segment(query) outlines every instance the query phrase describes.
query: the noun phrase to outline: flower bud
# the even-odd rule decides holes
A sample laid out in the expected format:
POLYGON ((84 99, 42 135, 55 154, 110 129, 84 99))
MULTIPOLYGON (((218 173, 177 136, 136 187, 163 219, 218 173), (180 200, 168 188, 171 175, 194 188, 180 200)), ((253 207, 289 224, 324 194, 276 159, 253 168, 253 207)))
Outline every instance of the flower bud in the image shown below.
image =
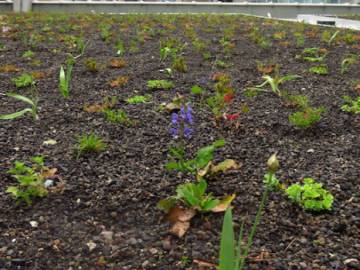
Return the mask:
POLYGON ((274 172, 276 172, 278 170, 279 166, 279 162, 277 158, 276 154, 274 154, 268 159, 267 164, 269 171, 274 172))

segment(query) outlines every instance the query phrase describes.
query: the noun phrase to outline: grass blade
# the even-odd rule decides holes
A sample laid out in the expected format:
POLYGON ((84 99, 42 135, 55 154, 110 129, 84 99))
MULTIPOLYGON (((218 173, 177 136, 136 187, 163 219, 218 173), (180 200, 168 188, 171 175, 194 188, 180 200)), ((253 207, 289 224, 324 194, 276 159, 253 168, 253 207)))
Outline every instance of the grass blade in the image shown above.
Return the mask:
POLYGON ((13 114, 0 115, 0 120, 10 120, 20 117, 26 113, 28 112, 32 112, 33 111, 29 108, 27 108, 18 112, 12 113, 13 114))
POLYGON ((29 104, 34 107, 36 106, 34 102, 30 99, 24 96, 13 93, 7 93, 7 96, 12 97, 16 99, 24 102, 29 104))
POLYGON ((231 208, 228 208, 225 214, 223 224, 221 236, 220 253, 219 270, 233 270, 234 268, 234 261, 235 257, 234 246, 234 234, 232 222, 232 215, 231 208))

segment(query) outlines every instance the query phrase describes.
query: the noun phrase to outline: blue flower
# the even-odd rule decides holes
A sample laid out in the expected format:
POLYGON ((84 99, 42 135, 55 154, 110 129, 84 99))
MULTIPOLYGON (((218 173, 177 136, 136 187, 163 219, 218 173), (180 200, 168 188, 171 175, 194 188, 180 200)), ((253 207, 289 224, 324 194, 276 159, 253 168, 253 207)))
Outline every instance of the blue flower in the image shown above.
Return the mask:
POLYGON ((189 138, 190 138, 193 132, 193 129, 187 126, 185 126, 184 129, 184 137, 188 139, 189 138))
POLYGON ((193 128, 190 127, 193 125, 194 121, 192 113, 193 111, 190 105, 182 105, 179 112, 177 113, 172 113, 171 118, 171 124, 170 133, 174 139, 184 136, 183 137, 187 139, 190 138, 193 132, 193 128))

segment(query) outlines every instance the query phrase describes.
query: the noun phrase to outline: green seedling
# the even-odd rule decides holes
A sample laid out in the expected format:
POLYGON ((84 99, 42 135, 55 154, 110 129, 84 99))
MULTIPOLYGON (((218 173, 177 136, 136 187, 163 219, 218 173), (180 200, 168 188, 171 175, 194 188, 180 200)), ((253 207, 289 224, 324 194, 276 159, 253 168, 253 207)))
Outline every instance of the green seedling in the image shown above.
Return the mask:
POLYGON ((18 88, 23 88, 29 86, 31 86, 35 84, 35 80, 34 79, 30 74, 25 73, 20 76, 16 78, 12 78, 11 81, 16 84, 14 85, 18 88))
POLYGON ((150 95, 144 95, 146 96, 141 95, 138 95, 134 96, 125 100, 128 104, 133 104, 146 103, 150 101, 151 97, 150 95))
POLYGON ((22 56, 24 58, 31 58, 35 56, 33 55, 35 55, 33 51, 29 50, 27 51, 25 51, 22 56))
POLYGON ((90 135, 85 134, 78 137, 77 140, 75 147, 77 154, 77 159, 82 155, 85 153, 93 152, 97 152, 104 151, 107 147, 107 146, 100 137, 93 133, 88 134, 90 135))
POLYGON ((32 205, 32 197, 42 197, 47 196, 48 192, 44 184, 45 179, 44 178, 45 174, 44 172, 48 171, 48 168, 44 166, 44 161, 42 156, 38 156, 31 159, 33 163, 32 166, 27 166, 24 162, 15 161, 14 166, 7 172, 10 174, 20 183, 16 186, 11 186, 7 187, 6 192, 11 194, 18 202, 23 201, 28 205, 32 205))
POLYGON ((167 163, 165 167, 168 170, 175 170, 183 172, 188 172, 194 174, 198 174, 198 172, 206 167, 214 158, 214 154, 215 150, 225 145, 225 140, 221 139, 216 141, 212 144, 208 146, 202 148, 198 150, 194 159, 186 160, 185 154, 186 156, 185 150, 181 147, 174 147, 170 148, 170 155, 174 161, 167 163))
POLYGON ((326 64, 320 64, 322 65, 312 67, 309 69, 309 73, 310 72, 314 74, 321 75, 327 75, 328 73, 328 68, 326 64))
POLYGON ((133 125, 134 123, 127 115, 124 110, 121 109, 115 110, 107 108, 103 112, 107 121, 113 123, 120 123, 126 125, 133 125))
POLYGON ((360 96, 359 96, 356 98, 352 99, 352 98, 348 96, 345 96, 343 97, 345 104, 341 106, 342 111, 343 111, 356 114, 360 114, 360 96))
POLYGON ((170 81, 164 80, 149 80, 147 83, 147 87, 152 90, 158 90, 162 89, 169 90, 173 88, 174 88, 174 83, 170 81))
POLYGON ((66 64, 67 62, 66 74, 62 65, 60 69, 59 80, 59 89, 64 98, 69 98, 70 90, 70 84, 72 73, 73 67, 75 63, 75 61, 74 57, 71 56, 67 59, 66 64))
POLYGON ((341 74, 343 74, 349 70, 350 66, 354 65, 354 64, 358 63, 359 56, 352 54, 345 57, 345 58, 341 63, 341 74))
POLYGON ((200 95, 204 93, 204 89, 197 85, 193 86, 191 89, 191 93, 195 95, 200 95))
POLYGON ((294 80, 298 78, 300 78, 300 76, 296 75, 286 75, 282 77, 281 78, 278 74, 274 76, 276 77, 272 77, 268 75, 263 76, 262 78, 266 80, 261 84, 254 87, 256 88, 250 88, 251 91, 252 89, 256 91, 264 92, 264 88, 266 85, 270 85, 272 92, 279 96, 280 98, 283 94, 284 93, 280 90, 279 86, 284 83, 288 81, 294 80))
POLYGON ((12 120, 22 116, 27 113, 30 113, 35 121, 39 119, 38 114, 37 100, 32 100, 24 96, 13 93, 8 93, 7 96, 11 97, 28 104, 32 107, 30 108, 26 108, 22 110, 11 114, 1 115, 0 116, 0 120, 12 120))
POLYGON ((290 115, 289 118, 290 123, 295 126, 299 128, 307 128, 311 126, 312 126, 319 121, 320 121, 322 113, 325 112, 325 108, 321 107, 317 108, 307 107, 300 111, 296 112, 290 115))
POLYGON ((294 202, 300 205, 304 210, 316 212, 326 210, 331 210, 332 205, 334 198, 328 191, 323 188, 321 183, 317 183, 314 179, 310 178, 304 178, 303 185, 299 184, 300 183, 293 184, 286 189, 285 191, 289 198, 294 202))

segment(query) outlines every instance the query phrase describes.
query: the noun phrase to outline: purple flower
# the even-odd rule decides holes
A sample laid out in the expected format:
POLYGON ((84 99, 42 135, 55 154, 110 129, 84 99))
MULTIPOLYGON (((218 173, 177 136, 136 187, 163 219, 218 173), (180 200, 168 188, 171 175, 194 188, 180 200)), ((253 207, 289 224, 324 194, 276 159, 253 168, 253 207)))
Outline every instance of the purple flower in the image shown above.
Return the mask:
POLYGON ((171 123, 174 125, 178 125, 179 124, 178 120, 179 120, 178 118, 178 114, 176 113, 172 113, 171 118, 171 123))
POLYGON ((190 127, 193 125, 194 121, 192 113, 193 111, 190 105, 182 105, 179 112, 177 113, 172 113, 171 118, 171 125, 170 132, 173 138, 183 137, 187 139, 190 138, 193 132, 193 128, 190 127))
POLYGON ((189 138, 191 137, 193 130, 193 129, 187 126, 185 126, 184 129, 184 137, 188 139, 189 138))

